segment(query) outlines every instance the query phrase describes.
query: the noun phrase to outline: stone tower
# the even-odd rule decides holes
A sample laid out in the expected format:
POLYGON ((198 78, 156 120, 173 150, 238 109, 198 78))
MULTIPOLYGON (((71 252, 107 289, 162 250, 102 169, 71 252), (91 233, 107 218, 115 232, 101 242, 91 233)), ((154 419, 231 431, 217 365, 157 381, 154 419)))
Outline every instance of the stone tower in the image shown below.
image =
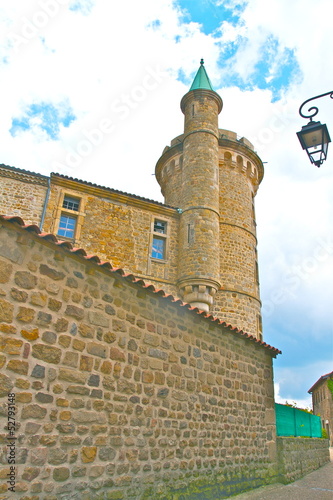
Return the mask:
POLYGON ((261 339, 262 335, 258 276, 256 228, 254 206, 254 197, 263 175, 263 164, 254 151, 251 143, 244 138, 238 139, 236 133, 218 129, 218 116, 222 109, 222 99, 213 89, 202 60, 200 66, 189 92, 181 99, 181 109, 185 116, 184 134, 174 139, 164 151, 156 166, 156 176, 167 204, 177 207, 180 213, 178 277, 177 283, 178 289, 184 301, 205 311, 209 311, 221 319, 261 339))

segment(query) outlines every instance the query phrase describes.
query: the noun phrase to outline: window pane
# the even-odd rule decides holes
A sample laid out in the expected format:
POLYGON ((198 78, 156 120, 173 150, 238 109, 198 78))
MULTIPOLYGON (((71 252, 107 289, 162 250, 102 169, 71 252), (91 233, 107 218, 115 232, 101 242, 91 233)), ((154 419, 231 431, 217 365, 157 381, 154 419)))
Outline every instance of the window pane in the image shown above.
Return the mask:
POLYGON ((63 208, 64 208, 77 211, 79 210, 79 206, 80 200, 75 198, 73 198, 66 196, 65 195, 63 203, 63 208))
POLYGON ((58 232, 58 235, 70 238, 73 238, 74 236, 75 227, 76 223, 76 219, 65 215, 61 215, 58 232))
POLYGON ((165 239, 155 237, 153 238, 152 253, 152 257, 154 258, 161 259, 165 259, 165 239))
POLYGON ((163 233, 161 234, 166 234, 166 229, 167 223, 163 221, 155 220, 154 223, 154 232, 163 233))

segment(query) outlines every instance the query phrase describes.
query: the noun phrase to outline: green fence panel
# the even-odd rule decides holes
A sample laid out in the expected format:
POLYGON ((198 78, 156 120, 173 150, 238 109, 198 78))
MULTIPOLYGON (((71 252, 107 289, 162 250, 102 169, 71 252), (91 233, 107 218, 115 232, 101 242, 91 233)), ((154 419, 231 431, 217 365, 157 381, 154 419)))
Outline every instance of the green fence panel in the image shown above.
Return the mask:
POLYGON ((309 437, 321 437, 321 424, 320 417, 288 406, 275 403, 276 417, 276 426, 277 436, 309 437))
POLYGON ((295 409, 294 410, 295 425, 296 431, 296 436, 309 437, 311 437, 311 425, 310 420, 311 414, 295 409))
POLYGON ((296 431, 295 426, 295 422, 294 417, 293 408, 283 405, 277 404, 275 405, 276 413, 277 436, 295 436, 296 431))
POLYGON ((322 431, 321 420, 319 416, 312 415, 313 418, 311 420, 311 433, 312 437, 317 437, 321 438, 322 436, 322 431))

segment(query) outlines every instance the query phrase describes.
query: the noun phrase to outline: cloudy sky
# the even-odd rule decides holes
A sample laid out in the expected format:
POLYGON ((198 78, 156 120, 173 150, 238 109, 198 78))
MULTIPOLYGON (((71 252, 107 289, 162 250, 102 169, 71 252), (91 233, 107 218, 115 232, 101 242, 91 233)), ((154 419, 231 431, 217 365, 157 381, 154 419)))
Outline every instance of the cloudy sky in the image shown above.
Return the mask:
MULTIPOLYGON (((57 172, 159 201, 163 200, 153 174, 156 162, 167 144, 183 130, 183 116, 179 107, 180 98, 188 91, 202 57, 214 87, 225 102, 219 125, 249 139, 265 163, 265 175, 256 199, 259 246, 259 260, 265 341, 284 351, 275 362, 276 398, 278 402, 295 401, 307 407, 310 400, 307 391, 320 376, 332 370, 333 304, 333 145, 322 168, 311 165, 295 134, 307 122, 298 115, 298 107, 307 98, 333 90, 333 61, 331 55, 333 40, 331 0, 131 0, 124 1, 80 0, 0 0, 1 33, 0 38, 0 121, 1 163, 45 174, 57 172)), ((333 136, 333 102, 327 97, 316 101, 319 109, 318 119, 327 124, 333 136)))

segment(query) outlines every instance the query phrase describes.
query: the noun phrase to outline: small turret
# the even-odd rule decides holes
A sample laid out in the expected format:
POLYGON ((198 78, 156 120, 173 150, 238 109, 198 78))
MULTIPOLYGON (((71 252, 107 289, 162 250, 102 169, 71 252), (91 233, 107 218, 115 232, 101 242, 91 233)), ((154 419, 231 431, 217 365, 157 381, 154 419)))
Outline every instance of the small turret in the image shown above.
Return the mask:
MULTIPOLYGON (((181 211, 179 241, 178 287, 181 295, 186 302, 208 312, 213 303, 213 298, 220 286, 219 267, 219 194, 218 155, 218 115, 222 108, 222 99, 213 89, 202 61, 189 92, 181 99, 181 109, 185 116, 184 134, 182 138, 182 144, 181 173, 171 183, 176 189, 166 186, 166 203, 179 207, 181 211)), ((169 183, 168 168, 165 164, 166 170, 156 177, 162 186, 169 183)))

